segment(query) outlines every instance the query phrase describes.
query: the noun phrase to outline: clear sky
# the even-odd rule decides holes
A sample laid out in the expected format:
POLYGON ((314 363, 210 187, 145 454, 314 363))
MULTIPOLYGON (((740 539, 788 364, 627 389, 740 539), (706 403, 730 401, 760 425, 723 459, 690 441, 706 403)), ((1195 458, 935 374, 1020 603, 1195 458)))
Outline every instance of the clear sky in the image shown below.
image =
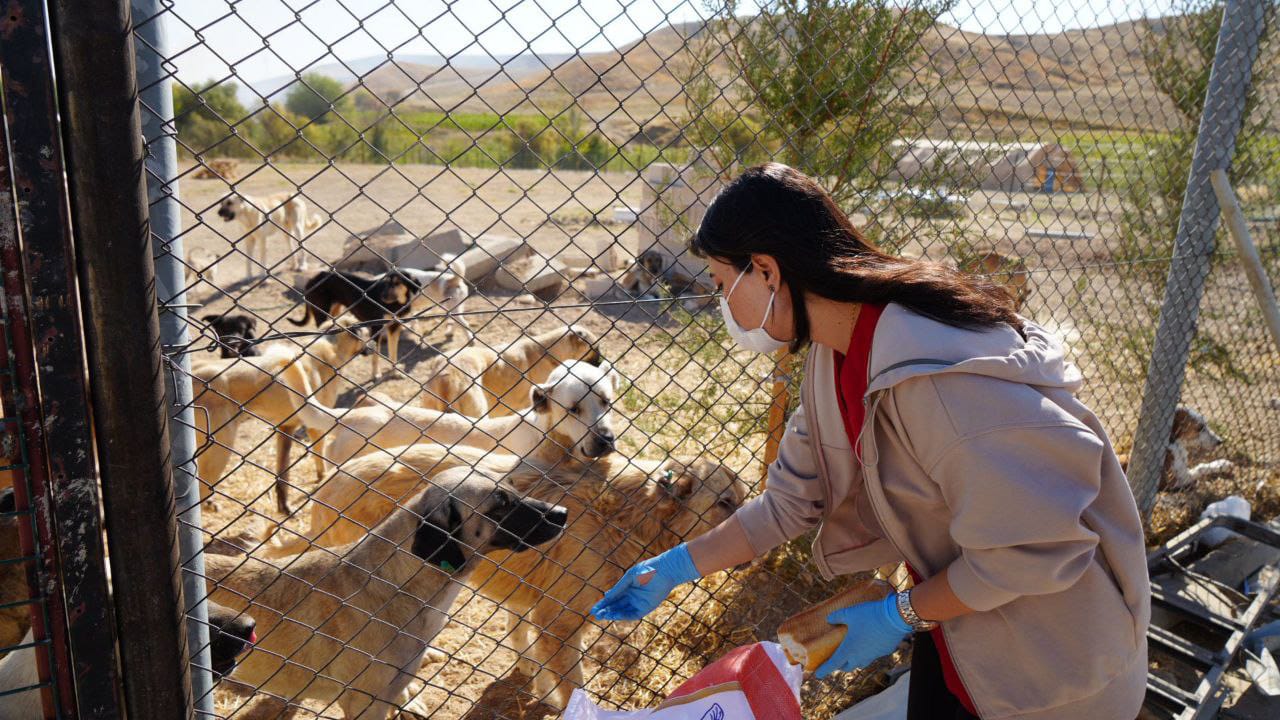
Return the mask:
MULTIPOLYGON (((288 75, 311 64, 331 63, 335 57, 351 60, 373 56, 424 54, 495 54, 596 52, 623 45, 668 23, 694 21, 707 14, 700 0, 398 0, 174 0, 175 16, 167 24, 171 54, 177 54, 178 76, 187 81, 226 77, 233 63, 240 78, 252 80, 288 75)), ((959 0, 955 9, 942 17, 943 22, 976 32, 1019 34, 1058 31, 1165 14, 1171 0, 1124 1, 1080 0, 1069 3, 1026 0, 959 0)))

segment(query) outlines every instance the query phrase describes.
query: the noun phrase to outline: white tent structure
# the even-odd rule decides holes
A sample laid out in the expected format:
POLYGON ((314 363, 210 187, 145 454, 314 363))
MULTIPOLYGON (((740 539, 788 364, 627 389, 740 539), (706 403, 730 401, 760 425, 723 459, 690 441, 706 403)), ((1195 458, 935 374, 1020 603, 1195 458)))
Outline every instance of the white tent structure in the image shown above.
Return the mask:
POLYGON ((890 147, 896 162, 887 179, 910 183, 928 178, 946 184, 975 184, 982 189, 1011 191, 1050 191, 1077 192, 1083 189, 1078 163, 1064 147, 1055 143, 1011 143, 968 141, 950 141, 921 138, 909 141, 897 140, 890 147))

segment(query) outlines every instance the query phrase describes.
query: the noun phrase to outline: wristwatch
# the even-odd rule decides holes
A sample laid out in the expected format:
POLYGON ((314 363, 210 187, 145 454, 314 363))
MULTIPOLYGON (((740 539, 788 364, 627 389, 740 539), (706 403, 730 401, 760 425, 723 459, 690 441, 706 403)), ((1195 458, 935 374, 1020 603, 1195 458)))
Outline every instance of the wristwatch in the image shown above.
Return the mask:
POLYGON ((916 632, 921 632, 930 631, 939 626, 937 622, 924 620, 916 613, 912 605, 910 596, 914 588, 896 594, 896 599, 897 609, 903 620, 916 632))

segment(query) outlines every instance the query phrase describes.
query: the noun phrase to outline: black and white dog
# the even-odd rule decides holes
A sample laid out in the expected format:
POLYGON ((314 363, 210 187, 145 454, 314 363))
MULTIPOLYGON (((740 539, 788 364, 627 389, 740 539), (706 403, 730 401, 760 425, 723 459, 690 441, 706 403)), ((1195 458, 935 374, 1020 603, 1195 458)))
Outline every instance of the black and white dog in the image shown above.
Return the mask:
POLYGON ((224 314, 218 315, 206 315, 200 319, 215 331, 220 349, 220 357, 225 358, 259 356, 260 352, 256 345, 248 341, 255 339, 257 323, 255 319, 243 314, 224 314))

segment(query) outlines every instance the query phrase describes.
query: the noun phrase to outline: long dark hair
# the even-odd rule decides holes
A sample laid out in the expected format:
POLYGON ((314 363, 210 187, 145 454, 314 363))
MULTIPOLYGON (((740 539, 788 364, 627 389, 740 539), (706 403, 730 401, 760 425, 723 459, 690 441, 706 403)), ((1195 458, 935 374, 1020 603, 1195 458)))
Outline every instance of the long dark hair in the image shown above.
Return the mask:
POLYGON ((793 353, 809 342, 810 325, 804 302, 806 292, 836 301, 873 304, 898 303, 919 314, 956 327, 983 328, 1006 322, 1021 331, 1022 323, 1014 311, 1011 296, 1002 286, 963 274, 936 262, 898 257, 884 253, 867 240, 817 182, 787 165, 772 163, 750 168, 727 185, 711 203, 695 236, 690 240, 690 250, 701 258, 709 257, 748 271, 753 253, 775 258, 788 285, 795 314, 796 339, 790 344, 793 353))

